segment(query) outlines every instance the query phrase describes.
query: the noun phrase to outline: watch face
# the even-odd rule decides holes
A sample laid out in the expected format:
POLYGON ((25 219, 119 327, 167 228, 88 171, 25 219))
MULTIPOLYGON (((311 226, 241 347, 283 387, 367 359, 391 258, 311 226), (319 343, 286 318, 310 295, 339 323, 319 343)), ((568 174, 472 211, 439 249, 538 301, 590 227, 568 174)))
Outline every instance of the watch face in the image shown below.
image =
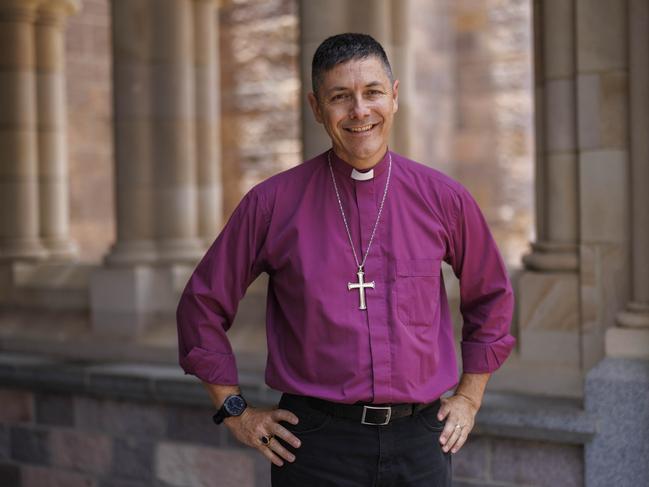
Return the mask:
POLYGON ((228 413, 233 416, 237 416, 241 414, 244 410, 246 406, 245 400, 240 396, 232 396, 225 401, 224 406, 228 413))

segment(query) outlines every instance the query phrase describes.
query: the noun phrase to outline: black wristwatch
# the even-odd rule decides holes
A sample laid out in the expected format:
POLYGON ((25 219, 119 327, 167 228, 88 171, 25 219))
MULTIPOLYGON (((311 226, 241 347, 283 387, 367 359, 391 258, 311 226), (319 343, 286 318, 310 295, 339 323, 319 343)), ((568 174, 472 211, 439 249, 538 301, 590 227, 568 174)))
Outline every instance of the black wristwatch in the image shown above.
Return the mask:
POLYGON ((213 421, 217 424, 221 424, 225 418, 232 416, 238 416, 242 414, 247 407, 247 403, 241 394, 227 396, 221 408, 213 416, 213 421))

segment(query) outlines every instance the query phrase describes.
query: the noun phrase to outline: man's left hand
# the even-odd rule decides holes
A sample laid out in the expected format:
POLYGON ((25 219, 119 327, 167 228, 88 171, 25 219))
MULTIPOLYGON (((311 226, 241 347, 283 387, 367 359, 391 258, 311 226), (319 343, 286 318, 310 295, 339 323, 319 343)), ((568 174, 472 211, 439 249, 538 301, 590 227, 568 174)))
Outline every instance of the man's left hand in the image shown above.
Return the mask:
POLYGON ((446 398, 440 398, 441 402, 437 417, 441 421, 447 418, 446 425, 440 436, 440 442, 443 446, 442 448, 444 452, 456 453, 464 444, 475 423, 475 417, 479 408, 477 404, 466 396, 457 394, 446 398))

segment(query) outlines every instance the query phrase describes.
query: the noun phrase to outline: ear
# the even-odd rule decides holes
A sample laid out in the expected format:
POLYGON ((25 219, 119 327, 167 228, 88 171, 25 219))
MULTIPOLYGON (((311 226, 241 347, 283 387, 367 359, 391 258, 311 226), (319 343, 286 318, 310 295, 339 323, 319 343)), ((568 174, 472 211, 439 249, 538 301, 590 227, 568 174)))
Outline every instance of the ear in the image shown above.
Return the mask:
POLYGON ((392 90, 393 104, 393 113, 396 113, 398 109, 398 95, 399 81, 400 80, 396 79, 393 84, 392 90))
POLYGON ((307 95, 309 103, 313 112, 315 119, 318 123, 323 123, 323 119, 321 115, 320 108, 316 96, 313 92, 309 92, 307 95))

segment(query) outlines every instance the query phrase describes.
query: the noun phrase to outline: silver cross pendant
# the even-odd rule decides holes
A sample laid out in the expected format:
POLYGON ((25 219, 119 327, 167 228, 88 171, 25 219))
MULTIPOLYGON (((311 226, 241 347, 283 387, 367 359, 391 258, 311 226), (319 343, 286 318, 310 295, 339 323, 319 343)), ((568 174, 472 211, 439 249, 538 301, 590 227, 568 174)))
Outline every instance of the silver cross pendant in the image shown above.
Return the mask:
POLYGON ((374 281, 366 283, 364 281, 364 273, 362 267, 360 267, 357 273, 358 278, 358 282, 354 283, 348 283, 348 290, 358 289, 359 293, 360 303, 359 309, 363 310, 367 309, 365 298, 365 289, 370 288, 375 289, 375 283, 374 281))

